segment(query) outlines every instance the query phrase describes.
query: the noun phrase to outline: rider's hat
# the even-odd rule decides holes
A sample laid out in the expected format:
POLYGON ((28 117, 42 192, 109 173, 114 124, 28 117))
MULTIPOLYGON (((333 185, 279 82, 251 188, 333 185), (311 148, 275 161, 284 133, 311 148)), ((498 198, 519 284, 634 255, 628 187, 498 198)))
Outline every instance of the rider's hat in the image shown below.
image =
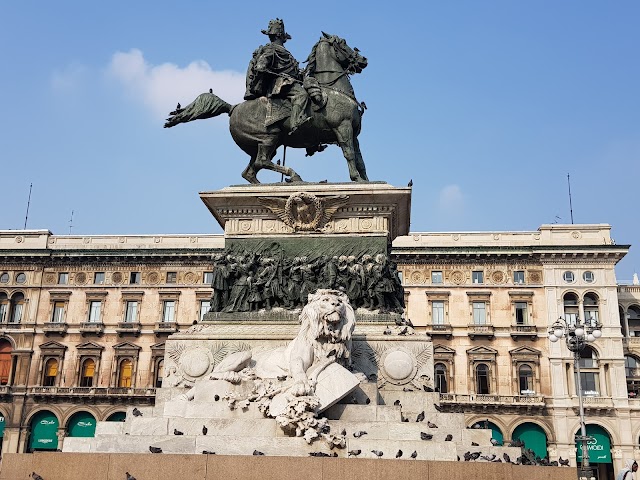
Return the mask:
POLYGON ((267 30, 262 30, 262 33, 266 35, 272 35, 281 38, 285 40, 291 39, 291 36, 285 32, 285 29, 283 20, 277 18, 274 20, 270 20, 267 30))

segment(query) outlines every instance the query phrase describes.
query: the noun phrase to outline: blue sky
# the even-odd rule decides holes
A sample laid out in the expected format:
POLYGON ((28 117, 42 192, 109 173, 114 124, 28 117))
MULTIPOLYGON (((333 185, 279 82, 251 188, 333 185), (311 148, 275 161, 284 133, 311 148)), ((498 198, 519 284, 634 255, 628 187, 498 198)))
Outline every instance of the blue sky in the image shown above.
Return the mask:
MULTIPOLYGON (((414 180, 412 231, 485 230, 535 230, 542 223, 570 222, 566 173, 571 174, 575 223, 611 223, 617 244, 640 244, 638 209, 640 166, 640 3, 636 1, 516 1, 336 2, 252 2, 117 2, 22 2, 0 2, 3 113, 0 117, 0 152, 4 203, 0 213, 0 228, 23 228, 29 182, 34 184, 28 227, 69 233, 69 216, 74 209, 73 234, 221 232, 196 193, 245 182, 239 177, 248 159, 229 136, 227 116, 163 130, 164 114, 210 88, 231 103, 240 101, 244 88, 244 74, 253 50, 267 39, 260 32, 274 16, 282 17, 293 39, 286 46, 302 62, 322 31, 342 36, 370 59, 368 68, 352 78, 357 97, 368 104, 360 140, 370 179, 402 186, 414 180)), ((336 146, 310 158, 295 150, 287 151, 287 162, 307 180, 347 181, 346 163, 336 146)), ((629 280, 640 267, 637 245, 617 267, 619 281, 629 280)), ((279 176, 265 171, 261 181, 279 181, 279 176)))

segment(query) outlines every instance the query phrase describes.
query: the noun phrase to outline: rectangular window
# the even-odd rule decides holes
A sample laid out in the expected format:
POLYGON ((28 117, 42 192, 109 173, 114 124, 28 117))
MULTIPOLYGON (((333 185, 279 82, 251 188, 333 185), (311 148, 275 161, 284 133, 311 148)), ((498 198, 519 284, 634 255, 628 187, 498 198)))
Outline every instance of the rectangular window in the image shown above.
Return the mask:
POLYGON ((580 377, 582 389, 582 394, 588 396, 599 396, 599 377, 598 373, 592 372, 581 372, 580 377))
POLYGON ((524 284, 525 282, 525 272, 523 271, 514 271, 513 274, 513 278, 514 284, 524 284))
POLYGON ((22 318, 24 304, 22 303, 16 303, 13 308, 13 312, 11 320, 11 323, 20 323, 22 318))
POLYGON ((432 301, 432 318, 433 324, 438 325, 444 325, 444 301, 432 301))
POLYGON ((204 272, 203 277, 203 284, 207 285, 211 285, 213 280, 213 272, 204 272))
POLYGON ((475 284, 480 284, 484 283, 484 272, 482 271, 473 271, 472 274, 472 283, 475 284))
POLYGON ((570 325, 575 325, 577 322, 578 314, 577 312, 565 311, 564 320, 570 325))
POLYGON ((528 314, 527 310, 528 304, 525 302, 515 302, 515 317, 516 325, 524 325, 528 324, 528 314))
POLYGON ((204 320, 204 315, 209 312, 210 306, 210 300, 202 300, 200 303, 200 320, 204 320))
POLYGON ((95 272, 94 277, 94 284, 100 285, 104 284, 105 280, 105 273, 103 272, 95 272))
POLYGON ((130 279, 129 283, 132 284, 140 284, 141 282, 141 273, 139 272, 131 272, 130 275, 130 279))
POLYGON ((473 323, 476 325, 486 325, 486 306, 485 302, 473 302, 473 323))
POLYGON ((69 278, 69 273, 67 272, 63 272, 65 273, 59 273, 58 276, 58 284, 60 285, 64 285, 68 284, 69 278))
POLYGON ((54 323, 64 323, 65 315, 65 302, 54 302, 54 307, 53 311, 52 320, 50 320, 54 323))
POLYGON ((431 274, 431 283, 434 284, 442 284, 443 282, 443 272, 441 271, 432 271, 431 274))
POLYGON ((91 301, 89 307, 89 316, 88 321, 91 323, 101 323, 101 307, 102 301, 91 301))
POLYGON ((138 310, 138 301, 127 301, 126 303, 125 322, 129 323, 133 323, 137 322, 138 310))
POLYGON ((8 321, 7 314, 9 310, 9 304, 7 303, 0 303, 0 322, 4 323, 8 321))
POLYGON ((163 322, 174 322, 175 320, 175 304, 176 302, 172 300, 168 300, 163 302, 163 322))
POLYGON ((166 277, 166 283, 171 284, 175 284, 177 281, 177 272, 167 272, 166 277))

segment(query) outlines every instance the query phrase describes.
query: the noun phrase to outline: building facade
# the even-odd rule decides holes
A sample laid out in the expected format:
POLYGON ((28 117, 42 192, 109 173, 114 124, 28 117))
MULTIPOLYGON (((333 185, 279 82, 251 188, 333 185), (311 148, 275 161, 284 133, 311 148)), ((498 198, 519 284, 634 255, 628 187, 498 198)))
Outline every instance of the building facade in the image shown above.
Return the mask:
MULTIPOLYGON (((583 355, 583 379, 587 420, 593 435, 604 440, 592 448, 602 449, 601 479, 637 451, 640 428, 640 403, 636 404, 636 362, 640 362, 640 344, 632 340, 640 331, 640 292, 617 286, 614 268, 629 248, 612 243, 609 225, 545 225, 532 232, 415 233, 395 239, 391 253, 404 280, 407 317, 411 319, 418 334, 430 334, 434 344, 435 383, 441 394, 441 404, 447 411, 465 411, 468 424, 492 428, 497 442, 521 439, 541 457, 576 459, 573 437, 579 426, 572 356, 564 344, 548 342, 548 328, 559 316, 573 322, 577 317, 601 323, 603 335, 583 355)), ((153 403, 155 389, 163 378, 164 339, 173 332, 188 328, 209 309, 211 256, 225 247, 223 235, 97 236, 56 236, 45 230, 0 231, 0 413, 4 419, 3 453, 60 448, 66 436, 91 435, 96 421, 121 419, 127 405, 153 403)))

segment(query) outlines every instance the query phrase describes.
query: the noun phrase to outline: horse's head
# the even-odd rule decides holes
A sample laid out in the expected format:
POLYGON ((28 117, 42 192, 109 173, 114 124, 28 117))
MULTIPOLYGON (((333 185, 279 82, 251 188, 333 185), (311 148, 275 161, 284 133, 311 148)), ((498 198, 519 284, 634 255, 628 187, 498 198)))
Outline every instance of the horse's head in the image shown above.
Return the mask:
POLYGON ((331 51, 331 55, 340 66, 346 71, 350 73, 360 73, 367 65, 367 59, 361 55, 357 48, 351 48, 344 39, 336 35, 333 35, 322 32, 323 37, 320 40, 314 47, 311 54, 307 60, 309 63, 308 69, 315 70, 317 57, 320 51, 331 51), (320 48, 323 44, 331 47, 330 49, 320 48))

